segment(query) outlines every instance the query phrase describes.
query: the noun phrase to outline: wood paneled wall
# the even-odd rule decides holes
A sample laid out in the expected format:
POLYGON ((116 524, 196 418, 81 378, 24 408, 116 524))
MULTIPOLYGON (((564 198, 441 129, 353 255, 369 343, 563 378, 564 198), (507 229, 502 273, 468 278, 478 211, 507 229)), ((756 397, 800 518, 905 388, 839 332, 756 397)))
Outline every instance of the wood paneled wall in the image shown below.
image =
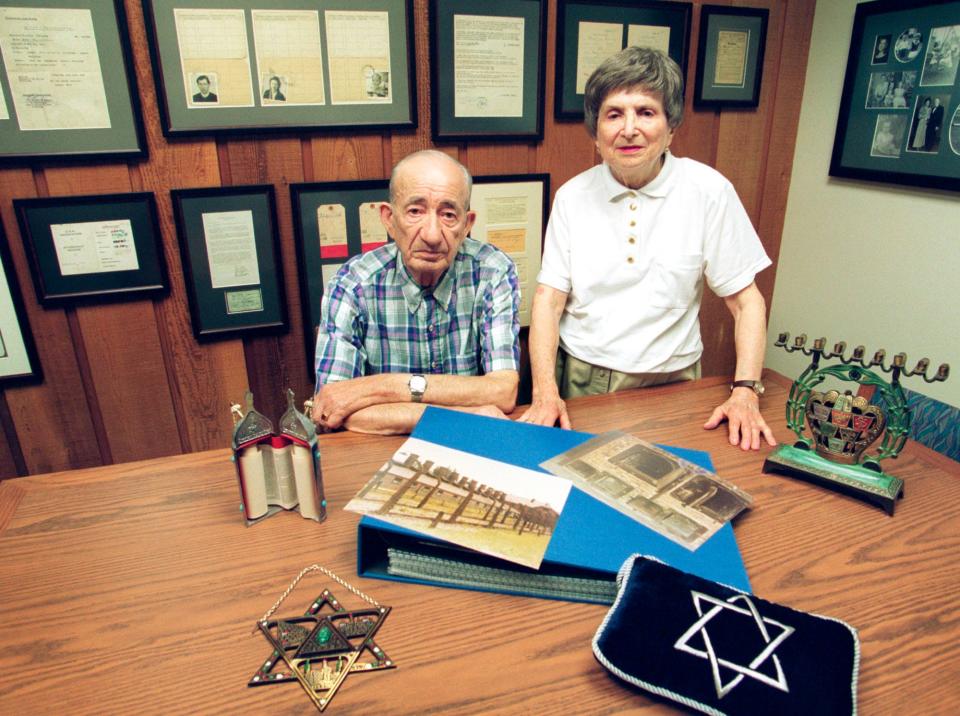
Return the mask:
MULTIPOLYGON (((231 429, 229 404, 239 400, 248 386, 254 391, 260 411, 278 417, 283 409, 282 389, 289 386, 305 397, 313 386, 303 356, 304 330, 301 319, 288 183, 385 178, 396 159, 430 145, 427 0, 414 0, 419 126, 416 130, 356 135, 346 133, 169 141, 162 136, 140 0, 125 0, 149 146, 149 158, 142 162, 72 166, 43 165, 0 169, 0 209, 45 377, 44 383, 0 391, 0 478, 91 466, 228 446, 231 429), (199 344, 193 339, 169 195, 170 188, 269 183, 276 187, 290 330, 282 336, 242 338, 199 344), (157 196, 171 291, 166 298, 44 310, 38 305, 12 206, 13 198, 152 190, 157 196)), ((741 4, 771 8, 759 108, 745 111, 692 111, 692 82, 687 89, 687 116, 672 146, 675 153, 714 165, 734 183, 772 259, 778 259, 815 0, 749 0, 741 4)), ((474 174, 550 173, 552 190, 596 162, 594 147, 580 124, 553 121, 556 3, 549 0, 544 140, 540 143, 461 143, 439 147, 460 159, 474 174)), ((733 372, 732 322, 721 302, 711 296, 705 298, 701 319, 705 345, 704 374, 733 372)), ((694 77, 700 2, 694 6, 687 78, 694 77)), ((762 273, 757 283, 770 303, 776 266, 762 273)))

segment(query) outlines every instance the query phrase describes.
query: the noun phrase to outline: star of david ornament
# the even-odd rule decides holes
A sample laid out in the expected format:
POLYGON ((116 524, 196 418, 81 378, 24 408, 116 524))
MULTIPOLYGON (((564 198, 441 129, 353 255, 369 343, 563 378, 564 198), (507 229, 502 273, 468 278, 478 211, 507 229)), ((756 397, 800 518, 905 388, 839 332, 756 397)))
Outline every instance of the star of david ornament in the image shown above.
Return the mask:
MULTIPOLYGON (((395 664, 373 639, 392 608, 380 605, 334 576, 338 581, 372 604, 368 609, 348 610, 326 589, 311 603, 302 616, 261 619, 256 625, 273 649, 247 683, 251 687, 297 681, 320 711, 327 707, 349 674, 395 668, 395 664)), ((304 575, 305 569, 291 587, 304 575)))

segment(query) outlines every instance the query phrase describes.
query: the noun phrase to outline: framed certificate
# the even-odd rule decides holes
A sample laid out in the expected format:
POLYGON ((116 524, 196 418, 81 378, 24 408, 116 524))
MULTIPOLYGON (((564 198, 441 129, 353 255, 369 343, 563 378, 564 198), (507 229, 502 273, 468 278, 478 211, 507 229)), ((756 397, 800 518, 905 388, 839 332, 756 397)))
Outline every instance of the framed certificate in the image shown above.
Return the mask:
POLYGON ((83 300, 100 300, 153 297, 165 293, 169 288, 157 217, 156 200, 151 192, 140 193, 24 199, 15 199, 13 203, 29 258, 38 299, 44 307, 67 305, 83 300))
POLYGON ((147 150, 123 0, 0 0, 0 163, 23 163, 43 159, 74 160, 107 159, 117 161, 146 157, 147 150))
POLYGON ((194 334, 198 340, 226 337, 242 332, 281 332, 287 328, 287 311, 276 224, 275 196, 272 184, 252 186, 175 190, 171 192, 194 334))
POLYGON ((271 0, 142 0, 164 134, 168 136, 211 135, 349 127, 353 131, 416 126, 416 90, 412 14, 412 0, 354 0, 350 2, 291 0, 279 4, 271 0))
POLYGON ((584 89, 589 76, 604 60, 628 46, 652 47, 664 51, 677 62, 685 76, 686 72, 691 12, 691 3, 648 0, 558 0, 557 37, 557 60, 555 102, 555 116, 558 120, 583 118, 584 89))
POLYGON ((43 376, 24 307, 15 271, 8 246, 0 223, 0 387, 16 384, 41 381, 43 376))
POLYGON ((833 176, 960 191, 960 0, 885 0, 857 5, 829 174, 833 176))
POLYGON ((307 361, 309 374, 313 375, 316 332, 320 319, 321 302, 325 287, 341 267, 350 257, 378 248, 391 240, 380 220, 380 205, 388 199, 388 180, 383 180, 291 184, 290 188, 298 267, 307 361))
POLYGON ((769 9, 710 5, 704 5, 701 9, 694 105, 700 108, 723 107, 754 107, 758 106, 769 9))
POLYGON ((438 141, 477 139, 543 139, 543 98, 546 13, 546 0, 430 0, 431 97, 433 138, 438 141))

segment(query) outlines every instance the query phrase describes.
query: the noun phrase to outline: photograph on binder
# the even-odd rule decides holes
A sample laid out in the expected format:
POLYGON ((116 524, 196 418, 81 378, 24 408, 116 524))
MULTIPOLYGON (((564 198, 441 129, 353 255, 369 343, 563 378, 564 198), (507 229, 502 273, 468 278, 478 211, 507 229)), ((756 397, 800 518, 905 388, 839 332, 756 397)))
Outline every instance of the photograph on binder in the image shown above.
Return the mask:
POLYGON ((532 568, 539 567, 567 499, 571 485, 568 480, 481 457, 410 437, 347 505, 345 509, 370 516, 439 539, 532 568))

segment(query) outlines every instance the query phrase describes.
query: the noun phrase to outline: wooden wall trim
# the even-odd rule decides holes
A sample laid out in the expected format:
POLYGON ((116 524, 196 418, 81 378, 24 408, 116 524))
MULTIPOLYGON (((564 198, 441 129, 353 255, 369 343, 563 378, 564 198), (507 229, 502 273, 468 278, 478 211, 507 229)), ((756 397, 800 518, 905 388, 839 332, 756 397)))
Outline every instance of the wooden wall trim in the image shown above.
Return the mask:
MULTIPOLYGON (((430 134, 428 0, 414 0, 416 80, 418 127, 375 134, 325 133, 167 140, 162 134, 140 0, 124 0, 150 155, 146 161, 65 166, 50 163, 0 169, 0 212, 46 378, 43 384, 5 389, 0 395, 0 421, 8 443, 0 449, 0 478, 228 446, 232 425, 228 408, 251 387, 262 412, 275 419, 285 407, 283 391, 291 386, 302 400, 314 384, 303 357, 304 335, 313 329, 302 324, 289 192, 290 183, 388 178, 393 163, 412 151, 434 147, 430 134), (290 328, 284 335, 198 342, 193 338, 169 190, 176 188, 235 185, 268 182, 276 188, 279 235, 290 328), (156 300, 85 304, 66 309, 43 309, 38 305, 12 206, 13 198, 141 191, 155 192, 171 292, 156 300)), ((694 111, 692 100, 701 1, 695 2, 688 60, 685 120, 673 143, 674 152, 718 167, 736 186, 772 260, 778 260, 815 0, 736 0, 728 4, 769 7, 770 14, 760 106, 755 110, 694 111)), ((548 0, 543 142, 447 142, 436 147, 463 161, 474 174, 549 173, 552 191, 597 161, 594 145, 579 122, 557 122, 553 117, 556 22, 556 0, 548 0)), ((728 374, 733 370, 732 322, 722 302, 708 294, 702 309, 705 375, 728 374)), ((770 304, 777 265, 759 275, 757 284, 770 304)))

